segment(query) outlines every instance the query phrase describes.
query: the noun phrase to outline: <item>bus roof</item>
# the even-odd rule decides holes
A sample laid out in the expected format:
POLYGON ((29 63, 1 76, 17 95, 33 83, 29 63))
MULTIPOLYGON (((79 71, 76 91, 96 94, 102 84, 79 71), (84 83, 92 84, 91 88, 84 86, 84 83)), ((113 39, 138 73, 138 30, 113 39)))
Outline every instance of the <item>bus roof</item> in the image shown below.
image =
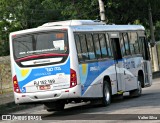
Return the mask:
POLYGON ((22 30, 10 33, 13 34, 21 34, 33 32, 38 31, 44 31, 56 29, 65 29, 70 28, 75 32, 83 31, 81 32, 90 31, 124 31, 141 30, 145 30, 143 26, 141 25, 106 25, 105 23, 95 20, 97 21, 91 20, 67 20, 69 21, 64 21, 54 22, 46 23, 41 26, 37 27, 39 28, 34 28, 30 29, 22 30))
POLYGON ((68 20, 66 21, 52 22, 43 24, 42 27, 46 27, 57 26, 68 26, 83 25, 105 25, 105 23, 97 20, 68 20))
POLYGON ((94 31, 92 30, 97 31, 104 31, 102 30, 107 31, 105 30, 110 31, 116 31, 131 30, 145 30, 143 26, 141 25, 107 25, 103 22, 95 20, 67 20, 69 21, 64 21, 54 22, 46 23, 39 27, 45 28, 46 27, 56 27, 63 26, 61 27, 66 26, 64 27, 69 26, 75 31, 94 31))
POLYGON ((95 26, 76 26, 72 27, 74 28, 74 31, 88 31, 86 30, 91 31, 131 31, 138 30, 142 31, 145 30, 143 26, 139 25, 99 25, 95 26))

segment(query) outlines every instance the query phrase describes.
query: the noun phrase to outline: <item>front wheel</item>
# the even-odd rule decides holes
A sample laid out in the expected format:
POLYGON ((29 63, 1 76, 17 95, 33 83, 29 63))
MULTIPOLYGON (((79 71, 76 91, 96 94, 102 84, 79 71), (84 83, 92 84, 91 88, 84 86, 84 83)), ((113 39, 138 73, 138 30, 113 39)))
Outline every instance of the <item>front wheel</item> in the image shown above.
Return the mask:
POLYGON ((111 102, 111 88, 107 81, 104 81, 103 86, 103 95, 102 102, 102 106, 106 106, 110 104, 111 102))

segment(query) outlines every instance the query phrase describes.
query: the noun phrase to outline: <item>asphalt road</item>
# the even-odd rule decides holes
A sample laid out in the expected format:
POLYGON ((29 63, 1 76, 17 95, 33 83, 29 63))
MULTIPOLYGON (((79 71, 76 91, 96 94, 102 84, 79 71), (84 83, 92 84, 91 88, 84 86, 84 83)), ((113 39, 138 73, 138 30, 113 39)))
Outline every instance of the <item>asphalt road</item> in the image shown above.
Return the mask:
POLYGON ((101 107, 97 105, 96 104, 92 105, 88 102, 88 103, 73 104, 69 104, 65 106, 65 110, 58 112, 48 112, 42 108, 44 106, 40 106, 16 112, 16 111, 12 114, 17 114, 24 115, 29 114, 27 115, 33 114, 41 116, 43 120, 47 120, 49 122, 54 122, 52 121, 59 122, 71 122, 68 120, 71 120, 77 122, 89 121, 89 122, 93 121, 94 122, 105 122, 106 120, 109 122, 120 122, 119 120, 125 120, 121 122, 128 121, 131 122, 131 120, 136 120, 136 122, 140 122, 144 120, 146 121, 147 119, 147 123, 150 122, 160 123, 160 78, 152 80, 154 81, 151 87, 145 88, 142 90, 142 94, 140 97, 136 98, 130 98, 127 92, 124 96, 124 99, 114 99, 110 105, 106 107, 101 107))

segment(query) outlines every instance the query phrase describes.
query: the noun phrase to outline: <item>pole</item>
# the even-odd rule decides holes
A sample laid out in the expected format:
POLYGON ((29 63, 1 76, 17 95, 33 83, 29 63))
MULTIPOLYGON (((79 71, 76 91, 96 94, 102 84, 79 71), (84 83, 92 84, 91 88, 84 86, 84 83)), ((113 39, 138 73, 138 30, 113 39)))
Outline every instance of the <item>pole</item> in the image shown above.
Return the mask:
POLYGON ((98 0, 99 2, 100 14, 101 21, 104 22, 106 21, 105 14, 104 4, 103 0, 98 0))
POLYGON ((150 2, 148 7, 149 15, 149 21, 150 27, 151 39, 151 43, 149 44, 151 44, 153 59, 152 58, 153 61, 154 71, 159 71, 158 61, 157 54, 157 49, 155 43, 154 31, 152 17, 151 9, 150 2))

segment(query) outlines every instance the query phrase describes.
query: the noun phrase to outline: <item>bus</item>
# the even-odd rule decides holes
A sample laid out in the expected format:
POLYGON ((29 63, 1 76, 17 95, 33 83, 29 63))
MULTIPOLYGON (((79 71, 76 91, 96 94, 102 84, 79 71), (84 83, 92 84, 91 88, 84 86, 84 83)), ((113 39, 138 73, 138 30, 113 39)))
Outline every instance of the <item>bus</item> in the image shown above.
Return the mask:
POLYGON ((52 22, 44 24, 36 28, 18 31, 10 33, 10 50, 11 64, 13 88, 15 103, 18 104, 28 104, 33 103, 37 104, 39 103, 44 104, 46 110, 48 111, 64 109, 65 104, 73 102, 78 103, 87 101, 98 100, 102 106, 106 106, 110 104, 113 95, 122 95, 128 91, 131 97, 136 97, 140 96, 142 92, 142 88, 152 86, 152 72, 149 51, 149 46, 145 34, 145 30, 143 26, 139 25, 107 25, 103 22, 91 20, 67 20, 69 21, 52 22))

